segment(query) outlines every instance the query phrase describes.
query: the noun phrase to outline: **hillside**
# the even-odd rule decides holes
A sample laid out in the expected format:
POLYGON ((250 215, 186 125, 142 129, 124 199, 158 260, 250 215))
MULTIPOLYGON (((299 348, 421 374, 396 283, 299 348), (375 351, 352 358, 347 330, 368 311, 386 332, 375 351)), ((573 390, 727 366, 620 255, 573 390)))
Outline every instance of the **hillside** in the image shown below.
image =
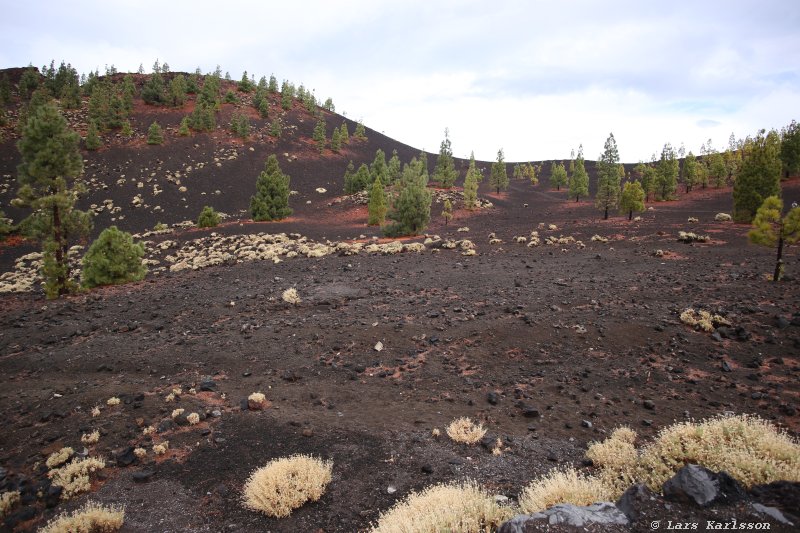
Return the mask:
MULTIPOLYGON (((637 221, 615 214, 607 221, 588 198, 577 202, 548 187, 548 163, 538 185, 512 178, 508 190, 496 195, 483 180, 478 193, 493 206, 469 212, 457 206, 454 220, 445 226, 437 204, 425 236, 391 241, 366 224, 366 207, 342 196, 346 163, 370 163, 378 148, 407 162, 420 151, 367 128, 365 140, 352 139, 339 154, 318 150, 311 139, 316 118, 297 100, 283 113, 279 95, 270 95, 270 115, 282 118, 283 136, 270 137, 269 126, 240 93, 241 104, 221 104, 214 132, 177 136, 178 124, 196 105, 193 96, 180 108, 150 106, 137 99, 130 117, 134 138, 104 133, 102 149, 83 152, 89 191, 80 206, 98 206, 94 234, 111 224, 140 235, 147 244, 150 273, 142 282, 97 289, 46 302, 34 282, 31 290, 0 295, 0 425, 0 491, 19 490, 23 498, 4 519, 7 530, 32 531, 60 512, 90 500, 127 505, 124 531, 366 531, 396 502, 435 483, 472 478, 503 501, 515 502, 523 486, 554 468, 576 467, 585 474, 597 469, 585 456, 587 447, 623 425, 636 429, 641 446, 674 422, 733 413, 756 414, 797 437, 800 426, 800 287, 800 257, 795 247, 786 249, 787 282, 768 283, 775 251, 747 244, 748 226, 715 220, 716 213, 731 211, 731 187, 697 189, 670 202, 652 202, 637 221), (248 474, 271 459, 302 452, 334 461, 333 478, 323 497, 278 520, 243 509, 239 497, 248 474), (252 223, 247 212, 256 177, 270 154, 277 154, 283 171, 291 176, 293 216, 279 222, 252 223), (64 503, 48 478, 45 460, 64 446, 107 462, 86 494, 64 503), (469 446, 448 439, 444 427, 461 415, 481 421, 490 431, 482 443, 469 446), (729 324, 706 331, 680 321, 687 308, 720 314, 729 324), (229 215, 220 227, 205 230, 179 223, 194 220, 205 204, 229 215), (247 112, 252 128, 249 140, 238 139, 226 129, 234 112, 247 112), (147 146, 143 138, 154 119, 165 129, 166 143, 147 146), (679 230, 708 235, 709 241, 686 244, 677 240, 679 230), (264 410, 251 409, 247 397, 257 391, 267 396, 264 410), (281 295, 295 287, 301 302, 290 304, 281 295), (82 435, 98 430, 97 443, 82 443, 82 435), (158 221, 175 227, 150 233, 158 221), (168 441, 164 455, 152 450, 168 441)), ((656 499, 630 525, 597 531, 645 531, 653 519, 700 520, 733 516, 742 521, 768 521, 774 530, 791 528, 751 507, 750 500, 777 507, 797 521, 798 480, 790 483, 755 486, 740 502, 707 508, 656 499)), ((10 208, 19 156, 14 145, 12 103, 0 153, 0 204, 16 221, 24 212, 10 208)), ((34 279, 34 259, 17 260, 37 247, 13 238, 0 244, 0 268, 34 279)), ((344 121, 352 135, 357 123, 320 108, 330 132, 344 121)), ((86 100, 82 109, 68 112, 69 122, 83 134, 87 125, 86 100)), ((800 201, 800 179, 782 183, 785 201, 800 201)), ((456 160, 461 186, 467 162, 456 160)))

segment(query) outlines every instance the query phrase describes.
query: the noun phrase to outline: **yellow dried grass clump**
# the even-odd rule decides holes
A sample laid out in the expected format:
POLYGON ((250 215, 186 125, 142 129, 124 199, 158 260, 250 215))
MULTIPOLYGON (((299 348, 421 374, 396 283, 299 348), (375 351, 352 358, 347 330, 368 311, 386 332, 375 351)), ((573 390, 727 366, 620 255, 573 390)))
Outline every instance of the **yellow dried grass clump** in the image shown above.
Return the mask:
POLYGON ((69 447, 64 447, 60 449, 60 450, 49 455, 46 461, 46 466, 51 469, 55 468, 64 464, 73 456, 74 452, 73 448, 69 447))
POLYGON ((662 484, 686 464, 698 464, 714 471, 725 471, 747 487, 757 484, 764 484, 779 480, 800 481, 800 443, 761 418, 746 415, 716 417, 699 423, 686 422, 676 424, 662 430, 656 440, 641 451, 638 466, 638 478, 654 490, 660 490, 662 484))
POLYGON ((115 406, 120 404, 121 400, 117 397, 111 397, 106 402, 108 406, 115 406))
POLYGON ((292 305, 296 305, 302 302, 295 288, 290 288, 283 291, 282 296, 283 301, 292 305))
POLYGON ((87 458, 83 459, 76 459, 69 463, 59 468, 49 471, 48 475, 52 480, 52 485, 61 486, 63 490, 61 497, 65 501, 76 495, 90 490, 91 486, 90 482, 89 475, 105 467, 105 463, 102 459, 92 458, 87 458))
POLYGON ((169 441, 163 441, 163 442, 159 444, 155 444, 152 449, 155 455, 162 455, 166 454, 166 453, 169 448, 169 441))
POLYGON ((88 502, 86 505, 70 514, 62 514, 42 528, 39 533, 107 533, 119 530, 122 526, 124 521, 124 506, 106 506, 93 502, 88 502))
POLYGON ((187 420, 190 425, 195 425, 199 423, 200 421, 200 417, 198 413, 194 412, 192 413, 191 413, 187 416, 187 420))
POLYGON ((481 489, 473 482, 446 484, 429 487, 419 494, 413 493, 380 516, 377 524, 373 526, 372 533, 437 533, 449 531, 456 532, 482 532, 494 531, 505 521, 514 516, 514 509, 500 506, 493 497, 481 489))
POLYGON ((333 463, 305 455, 294 455, 289 457, 276 459, 271 461, 251 474, 244 486, 242 504, 247 509, 262 512, 271 517, 282 518, 289 516, 293 510, 298 508, 308 501, 317 501, 323 494, 332 476, 333 463))
POLYGON ((602 469, 600 477, 604 484, 614 489, 614 495, 621 494, 631 485, 635 483, 636 467, 638 459, 638 454, 634 445, 637 433, 628 427, 624 426, 615 430, 606 441, 592 443, 585 456, 592 460, 594 464, 602 469))
POLYGON ((612 490, 598 478, 580 475, 575 469, 571 468, 565 471, 554 470, 546 476, 532 482, 524 489, 519 498, 519 505, 522 513, 530 514, 538 512, 560 503, 569 503, 581 506, 590 505, 596 502, 608 500, 608 495, 612 490))
POLYGON ((100 434, 99 430, 96 430, 87 434, 83 434, 81 437, 81 442, 84 444, 90 444, 88 445, 96 444, 100 438, 100 434))
POLYGON ((446 430, 449 437, 456 442, 470 444, 476 443, 483 438, 487 431, 480 423, 474 423, 469 417, 460 417, 449 424, 446 430))
POLYGON ((11 491, 0 494, 0 518, 4 517, 7 512, 19 501, 21 495, 19 491, 11 491))
POLYGON ((681 322, 688 325, 699 328, 707 332, 713 331, 716 327, 723 326, 730 326, 731 324, 728 320, 721 316, 716 314, 713 315, 707 311, 703 310, 696 310, 692 308, 687 308, 681 313, 680 318, 681 322))

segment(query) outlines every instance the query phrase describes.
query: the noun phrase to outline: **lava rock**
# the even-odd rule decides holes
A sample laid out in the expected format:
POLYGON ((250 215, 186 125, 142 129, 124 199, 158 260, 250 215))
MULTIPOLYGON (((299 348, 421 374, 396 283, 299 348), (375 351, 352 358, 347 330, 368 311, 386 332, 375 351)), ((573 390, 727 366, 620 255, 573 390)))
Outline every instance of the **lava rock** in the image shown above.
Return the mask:
POLYGON ((740 484, 725 472, 715 473, 699 465, 689 464, 680 469, 675 475, 664 483, 662 490, 665 499, 675 501, 694 503, 699 506, 707 506, 713 503, 731 503, 742 499, 745 495, 744 490, 740 484))
POLYGON ((497 405, 499 401, 499 395, 495 392, 491 392, 487 393, 487 402, 492 405, 497 405))
POLYGON ((114 455, 115 460, 118 466, 126 467, 131 465, 136 461, 136 457, 133 452, 134 448, 130 446, 128 446, 117 451, 114 455))
POLYGON ((132 477, 133 481, 137 483, 141 483, 148 482, 154 475, 156 471, 150 470, 142 470, 133 473, 132 477))
POLYGON ((201 381, 199 387, 199 391, 211 392, 215 392, 217 389, 217 384, 212 378, 208 377, 204 377, 201 381))
POLYGON ((616 504, 619 509, 632 521, 636 521, 639 517, 641 513, 640 509, 646 502, 654 500, 656 496, 645 484, 637 484, 631 486, 625 491, 616 504))
POLYGON ((498 533, 525 533, 530 524, 532 530, 538 530, 537 525, 566 525, 581 528, 589 527, 595 524, 610 525, 628 525, 629 521, 625 514, 612 503, 608 502, 601 502, 588 506, 578 506, 571 504, 562 504, 556 505, 544 511, 529 515, 519 515, 499 526, 498 533))
POLYGON ((173 430, 177 428, 177 424, 171 419, 167 419, 160 422, 157 429, 158 433, 164 433, 173 430))
POLYGON ((650 410, 654 410, 655 408, 655 403, 651 400, 644 400, 642 406, 646 409, 650 410))

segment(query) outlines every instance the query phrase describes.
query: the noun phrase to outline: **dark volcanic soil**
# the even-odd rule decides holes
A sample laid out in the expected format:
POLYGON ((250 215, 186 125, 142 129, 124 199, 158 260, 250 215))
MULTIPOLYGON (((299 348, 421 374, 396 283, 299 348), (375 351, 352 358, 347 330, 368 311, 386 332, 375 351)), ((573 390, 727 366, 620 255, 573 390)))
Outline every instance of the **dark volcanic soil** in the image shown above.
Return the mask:
MULTIPOLYGON (((383 511, 410 492, 438 482, 469 478, 513 499, 529 481, 559 465, 580 465, 588 444, 624 424, 636 429, 642 442, 675 421, 733 412, 758 414, 796 434, 800 427, 800 308, 800 258, 791 247, 786 258, 787 282, 769 283, 774 251, 747 244, 746 226, 714 222, 714 214, 731 210, 730 190, 696 191, 678 201, 653 205, 637 223, 618 217, 603 222, 590 202, 568 201, 565 193, 512 180, 510 191, 499 196, 480 190, 496 207, 472 215, 460 210, 449 226, 442 226, 436 205, 430 233, 474 240, 478 254, 469 258, 454 249, 413 253, 252 262, 149 277, 139 283, 93 291, 57 301, 45 301, 39 293, 0 297, 0 457, 5 485, 42 483, 46 455, 67 445, 82 451, 81 435, 99 428, 102 438, 88 449, 110 463, 88 498, 127 505, 124 531, 200 531, 351 532, 367 529, 383 511), (238 500, 248 474, 275 457, 305 452, 334 461, 333 480, 323 498, 278 521, 244 510, 238 500), (458 445, 445 436, 444 427, 459 415, 481 420, 504 444, 504 454, 495 457, 488 447, 458 445), (696 331, 680 322, 678 315, 689 306, 722 314, 733 324, 722 336, 696 331), (513 240, 538 228, 541 238, 570 235, 586 244, 529 247, 513 240), (260 390, 272 404, 265 411, 242 410, 242 400, 260 390), (171 424, 169 415, 177 407, 202 415, 198 425, 171 424), (678 230, 709 234, 710 244, 682 244, 676 240, 678 230), (149 456, 123 467, 126 447, 147 447, 149 456), (303 302, 296 306, 282 302, 280 293, 295 286, 303 302), (169 440, 169 453, 155 459, 151 444, 169 440), (183 392, 173 403, 164 399, 176 387, 183 392), (142 483, 131 479, 136 472, 153 474, 142 483), (161 427, 155 435, 143 436, 143 427, 161 427), (105 405, 112 395, 123 400, 117 407, 105 405), (489 245, 490 231, 504 242, 489 245), (591 240, 594 234, 610 239, 608 244, 591 240)), ((224 190, 218 208, 231 214, 246 208, 255 174, 272 150, 307 154, 283 169, 293 174, 295 216, 274 224, 225 224, 217 233, 295 232, 316 240, 378 235, 350 203, 328 205, 341 191, 341 175, 349 155, 317 160, 294 144, 272 146, 253 142, 254 151, 240 146, 231 174, 201 174, 185 201, 174 187, 164 193, 165 223, 194 217, 217 184, 224 190), (247 173, 247 190, 231 175, 247 173)), ((99 170, 131 159, 144 177, 154 157, 164 160, 198 148, 211 165, 213 138, 189 139, 136 156, 131 148, 91 155, 99 170)), ((36 528, 59 511, 85 502, 87 495, 49 510, 34 495, 19 530, 36 528)), ((141 232, 162 218, 135 209, 121 226, 141 232)), ((360 157, 368 161, 378 146, 391 153, 392 144, 374 132, 360 157)), ((0 259, 5 267, 31 247, 5 245, 0 259)), ((800 198, 800 181, 783 183, 788 202, 800 198)), ((193 230, 166 237, 184 242, 212 232, 193 230)), ((12 174, 15 155, 6 149, 3 166, 12 174)), ((675 520, 695 512, 677 505, 675 520)), ((119 198, 137 193, 133 179, 119 198)), ((113 223, 106 212, 98 226, 113 223)), ((416 152, 405 146, 404 162, 416 152)), ((650 530, 645 519, 633 529, 650 530)))

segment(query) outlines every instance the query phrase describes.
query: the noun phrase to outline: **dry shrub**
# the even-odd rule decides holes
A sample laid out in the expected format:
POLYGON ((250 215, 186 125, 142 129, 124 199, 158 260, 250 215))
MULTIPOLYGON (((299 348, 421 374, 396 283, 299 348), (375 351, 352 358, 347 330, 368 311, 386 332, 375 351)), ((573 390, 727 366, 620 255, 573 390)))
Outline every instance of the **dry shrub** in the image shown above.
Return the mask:
POLYGON ((51 469, 55 468, 62 465, 68 461, 74 454, 73 448, 69 447, 63 447, 58 451, 51 454, 48 457, 46 461, 46 466, 51 469))
POLYGON ((134 455, 138 458, 142 459, 146 457, 147 453, 146 449, 141 447, 138 447, 133 450, 134 455))
POLYGON ((74 496, 83 492, 89 491, 91 487, 90 482, 89 475, 105 467, 105 463, 102 459, 92 458, 87 458, 83 459, 76 459, 69 463, 59 468, 49 471, 48 475, 52 480, 52 484, 63 488, 61 496, 62 500, 67 500, 74 496))
POLYGON ((698 464, 714 471, 724 471, 748 487, 757 484, 764 484, 779 480, 800 481, 800 444, 765 420, 748 415, 718 417, 698 423, 685 422, 676 424, 662 430, 656 440, 640 452, 638 479, 646 483, 652 490, 660 490, 662 484, 686 464, 698 464))
POLYGON ((691 232, 679 231, 678 237, 678 241, 686 243, 699 242, 704 243, 711 241, 710 236, 706 235, 701 235, 691 232))
POLYGON ((476 443, 481 440, 487 431, 480 423, 474 423, 469 417, 461 417, 450 423, 446 429, 447 434, 453 441, 461 443, 472 444, 476 443))
POLYGON ((254 471, 250 476, 244 486, 242 503, 245 508, 262 512, 271 517, 282 518, 289 516, 294 509, 298 508, 308 501, 317 501, 322 495, 331 479, 333 463, 304 455, 294 455, 287 458, 281 458, 270 461, 267 465, 254 471))
POLYGON ((515 513, 511 508, 500 506, 493 497, 481 489, 472 481, 463 483, 445 484, 429 487, 419 494, 413 493, 380 516, 378 523, 372 528, 372 533, 436 533, 449 531, 456 532, 483 532, 494 531, 505 521, 513 517, 515 513))
POLYGON ((527 486, 520 495, 519 500, 520 509, 522 513, 530 514, 538 512, 560 503, 569 503, 580 506, 590 505, 596 502, 608 500, 611 489, 598 478, 584 476, 571 468, 565 471, 552 470, 549 475, 534 481, 527 486))
POLYGON ((163 442, 159 444, 155 444, 153 447, 153 451, 155 455, 162 455, 166 454, 166 453, 169 448, 169 441, 163 441, 163 442))
POLYGON ((732 219, 731 215, 726 213, 717 213, 714 218, 715 221, 720 222, 724 222, 731 221, 732 219))
POLYGON ((597 234, 596 234, 592 236, 591 241, 595 242, 608 243, 609 239, 605 237, 603 237, 597 234))
POLYGON ((117 397, 111 397, 106 402, 108 406, 112 406, 119 405, 120 403, 120 399, 117 397))
POLYGON ((91 415, 93 418, 99 416, 101 413, 100 409, 98 406, 94 406, 91 410, 91 415))
POLYGON ((284 302, 294 305, 301 303, 301 300, 295 288, 290 288, 285 290, 282 294, 282 298, 284 302))
POLYGON ((83 434, 81 437, 81 442, 84 444, 90 444, 88 445, 96 444, 100 438, 100 434, 99 430, 96 430, 87 434, 83 434))
POLYGON ((11 491, 0 494, 0 518, 6 515, 6 514, 20 499, 21 495, 19 491, 11 491))
POLYGON ((171 418, 174 419, 178 417, 184 413, 185 411, 185 409, 181 408, 176 408, 178 409, 174 409, 171 414, 171 418))
POLYGON ((190 425, 194 425, 199 423, 200 421, 200 417, 198 413, 192 412, 194 413, 190 413, 187 417, 187 420, 190 425))
POLYGON ((730 326, 731 324, 728 320, 721 316, 716 314, 713 315, 707 311, 703 310, 696 310, 692 308, 687 308, 681 313, 680 318, 681 322, 688 325, 699 328, 707 332, 712 332, 715 328, 723 325, 730 326))
POLYGON ((635 483, 635 478, 638 456, 635 446, 636 434, 631 428, 624 426, 615 430, 608 439, 602 442, 595 442, 591 444, 586 454, 587 458, 591 459, 594 464, 602 469, 600 477, 606 486, 613 487, 615 496, 620 495, 631 485, 635 483))
POLYGON ((122 527, 124 519, 124 507, 118 506, 104 506, 94 502, 88 502, 86 505, 70 514, 62 514, 42 528, 39 533, 106 533, 116 531, 122 527))

